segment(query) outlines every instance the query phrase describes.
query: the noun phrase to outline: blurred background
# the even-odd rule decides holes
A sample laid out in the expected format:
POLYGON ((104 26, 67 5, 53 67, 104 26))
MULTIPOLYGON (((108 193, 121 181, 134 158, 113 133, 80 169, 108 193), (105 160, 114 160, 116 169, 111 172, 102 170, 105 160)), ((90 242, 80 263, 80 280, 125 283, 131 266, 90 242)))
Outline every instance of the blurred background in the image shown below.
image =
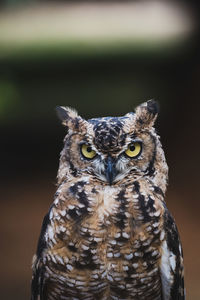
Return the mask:
POLYGON ((200 205, 198 192, 200 159, 199 158, 200 136, 199 106, 200 88, 200 40, 199 23, 200 3, 196 1, 158 1, 73 1, 5 0, 0 3, 0 97, 1 175, 0 187, 1 191, 1 271, 0 294, 2 299, 30 299, 31 264, 32 256, 35 251, 43 217, 53 200, 59 156, 65 132, 55 114, 55 106, 60 105, 75 107, 84 118, 108 115, 122 115, 133 110, 136 105, 149 99, 153 98, 159 101, 161 110, 156 126, 160 135, 170 169, 170 178, 166 201, 177 223, 182 239, 185 261, 187 300, 200 300, 200 256, 199 215, 200 205))

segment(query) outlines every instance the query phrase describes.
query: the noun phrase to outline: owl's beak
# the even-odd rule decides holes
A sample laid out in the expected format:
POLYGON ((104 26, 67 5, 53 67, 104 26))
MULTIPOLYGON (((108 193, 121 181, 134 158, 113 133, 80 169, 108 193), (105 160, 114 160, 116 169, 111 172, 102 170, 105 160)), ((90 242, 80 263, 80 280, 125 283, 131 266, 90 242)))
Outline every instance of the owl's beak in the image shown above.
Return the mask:
POLYGON ((108 156, 108 157, 105 162, 105 174, 106 178, 110 185, 112 185, 114 179, 116 175, 116 172, 115 165, 114 161, 112 157, 108 156))

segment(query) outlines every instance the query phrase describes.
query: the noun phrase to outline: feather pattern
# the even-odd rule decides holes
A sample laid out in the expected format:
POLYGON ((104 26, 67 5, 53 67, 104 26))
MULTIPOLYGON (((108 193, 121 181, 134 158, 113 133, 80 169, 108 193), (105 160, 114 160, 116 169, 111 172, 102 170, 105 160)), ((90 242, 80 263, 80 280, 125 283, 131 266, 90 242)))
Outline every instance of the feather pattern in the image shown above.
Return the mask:
POLYGON ((31 300, 66 300, 79 299, 90 300, 94 299, 105 300, 111 299, 118 300, 130 299, 135 300, 185 300, 182 249, 176 225, 166 206, 164 199, 168 177, 168 169, 160 140, 153 126, 158 113, 158 108, 155 101, 149 101, 136 108, 136 113, 129 113, 122 117, 109 117, 84 120, 73 109, 62 107, 58 109, 58 114, 67 130, 67 134, 64 140, 64 147, 61 153, 58 174, 58 186, 54 200, 43 222, 36 253, 33 259, 33 271, 31 293, 31 300))

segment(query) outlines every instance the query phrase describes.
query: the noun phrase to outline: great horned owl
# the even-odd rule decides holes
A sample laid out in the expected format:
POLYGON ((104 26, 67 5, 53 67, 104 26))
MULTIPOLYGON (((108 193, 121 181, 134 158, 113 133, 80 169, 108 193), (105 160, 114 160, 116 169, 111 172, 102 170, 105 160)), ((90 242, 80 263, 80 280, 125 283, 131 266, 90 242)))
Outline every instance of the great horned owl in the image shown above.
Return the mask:
POLYGON ((36 253, 33 259, 32 300, 86 299, 95 299, 172 300, 185 299, 184 290, 182 249, 175 223, 165 204, 164 197, 167 182, 168 170, 160 140, 153 127, 158 111, 156 101, 151 100, 135 108, 135 113, 129 113, 122 117, 113 117, 97 118, 86 120, 82 118, 72 109, 63 107, 58 107, 58 113, 67 130, 67 134, 64 140, 64 148, 61 153, 58 175, 58 187, 53 204, 44 219, 36 253))

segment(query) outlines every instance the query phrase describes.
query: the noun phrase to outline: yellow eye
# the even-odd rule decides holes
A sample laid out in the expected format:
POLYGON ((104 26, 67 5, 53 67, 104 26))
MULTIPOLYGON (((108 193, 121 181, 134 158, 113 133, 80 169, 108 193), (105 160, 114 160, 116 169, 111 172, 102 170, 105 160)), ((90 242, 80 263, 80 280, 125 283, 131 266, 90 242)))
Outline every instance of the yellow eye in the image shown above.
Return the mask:
POLYGON ((138 156, 141 152, 142 148, 141 143, 137 142, 136 142, 129 144, 129 145, 126 151, 125 152, 128 157, 134 158, 138 156))
POLYGON ((84 144, 82 145, 81 146, 81 150, 82 154, 85 158, 92 159, 96 156, 96 152, 93 150, 92 150, 91 146, 87 145, 88 144, 84 144))

